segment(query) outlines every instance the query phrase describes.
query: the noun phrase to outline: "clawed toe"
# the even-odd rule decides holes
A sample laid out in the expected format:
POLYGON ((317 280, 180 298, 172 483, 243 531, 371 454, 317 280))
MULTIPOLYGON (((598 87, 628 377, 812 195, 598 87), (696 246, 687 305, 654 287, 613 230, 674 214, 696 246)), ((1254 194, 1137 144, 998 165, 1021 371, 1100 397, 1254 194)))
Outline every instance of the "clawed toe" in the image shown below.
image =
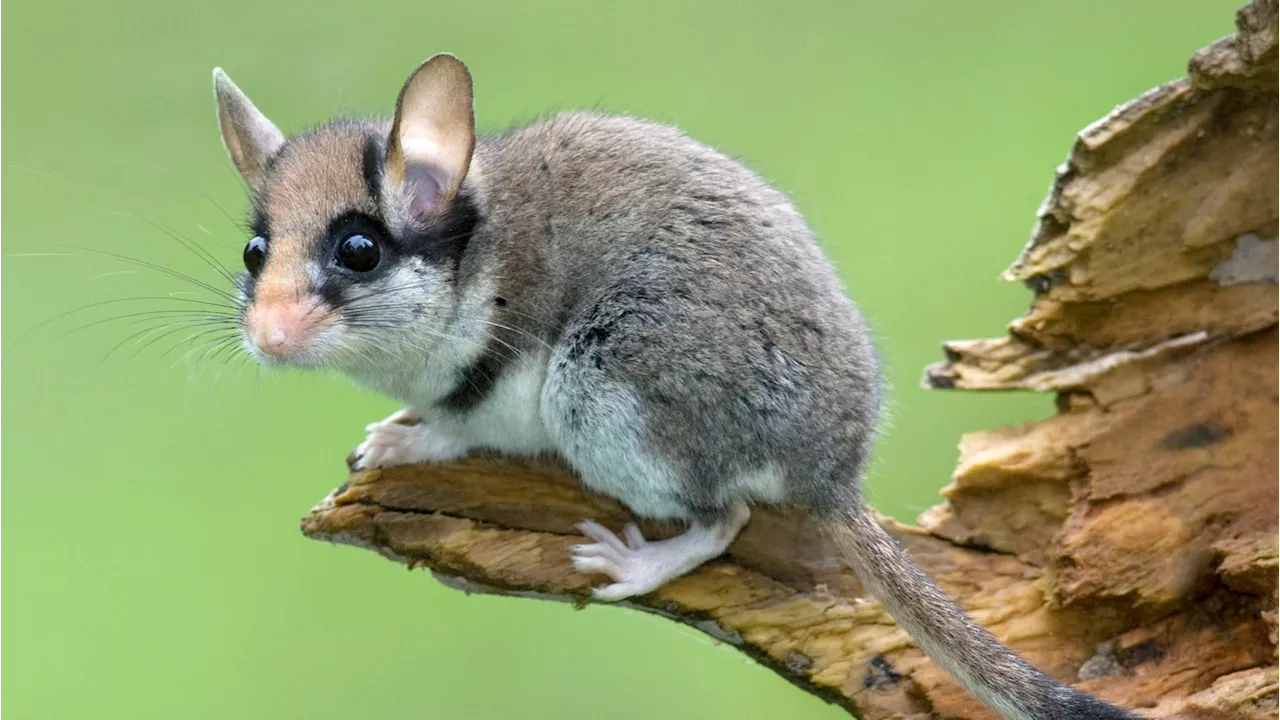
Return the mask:
POLYGON ((645 557, 645 551, 649 546, 637 526, 629 523, 623 530, 625 542, 609 529, 597 523, 583 520, 576 526, 586 537, 597 542, 576 545, 571 548, 571 560, 576 570, 585 573, 601 574, 610 578, 614 583, 593 589, 593 597, 603 601, 614 601, 651 591, 661 584, 660 579, 655 576, 650 558, 645 557))
POLYGON ((745 509, 723 522, 709 526, 695 523, 683 534, 666 540, 649 542, 634 523, 627 524, 622 531, 622 538, 604 526, 586 519, 575 526, 589 539, 596 542, 574 545, 571 549, 571 562, 579 572, 601 574, 611 579, 614 583, 593 589, 594 598, 605 601, 614 601, 654 591, 668 582, 693 570, 703 563, 723 553, 749 515, 745 509))
POLYGON ((352 471, 399 465, 406 465, 427 461, 448 461, 465 455, 466 449, 462 443, 441 435, 424 425, 420 416, 408 410, 402 410, 381 421, 366 425, 367 438, 348 456, 348 466, 352 471))
POLYGON ((592 593, 593 597, 599 600, 607 602, 612 602, 621 600, 648 592, 644 588, 628 583, 616 583, 606 586, 593 588, 592 593))

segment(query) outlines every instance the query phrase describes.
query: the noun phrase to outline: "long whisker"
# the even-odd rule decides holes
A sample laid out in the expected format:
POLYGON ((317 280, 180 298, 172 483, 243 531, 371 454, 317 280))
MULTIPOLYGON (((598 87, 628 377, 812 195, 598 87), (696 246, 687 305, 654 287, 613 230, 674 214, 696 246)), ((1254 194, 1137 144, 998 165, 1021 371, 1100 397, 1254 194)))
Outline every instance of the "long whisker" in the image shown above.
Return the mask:
MULTIPOLYGON (((355 304, 372 297, 382 296, 386 297, 397 293, 430 287, 438 285, 438 280, 416 280, 387 288, 379 288, 351 297, 342 299, 339 304, 344 306, 355 304)), ((507 307, 502 310, 503 314, 516 316, 540 322, 540 318, 507 307)))
POLYGON ((193 309, 158 309, 153 310, 122 314, 100 319, 72 328, 68 333, 76 332, 110 322, 120 322, 137 318, 148 319, 153 319, 159 316, 178 317, 191 317, 205 319, 215 319, 231 323, 238 324, 238 317, 231 313, 213 313, 208 311, 193 309))
MULTIPOLYGON (((134 359, 144 350, 160 340, 194 326, 203 325, 198 321, 180 321, 173 323, 168 323, 157 326, 151 326, 131 335, 112 348, 99 362, 104 363, 116 352, 131 341, 140 345, 129 359, 134 359)), ((216 326, 215 330, 221 332, 230 332, 229 328, 216 326)))
MULTIPOLYGON (((239 335, 224 327, 214 327, 201 330, 185 337, 160 354, 157 359, 161 360, 183 345, 194 340, 211 335, 215 335, 215 337, 234 337, 238 339, 239 335)), ((135 353, 135 357, 156 341, 158 339, 153 339, 145 345, 139 347, 135 353)), ((203 325, 196 323, 185 326, 188 328, 198 328, 203 325)))
POLYGON ((15 342, 19 344, 41 329, 57 321, 95 308, 127 302, 156 301, 166 301, 193 304, 218 308, 229 311, 237 311, 236 307, 231 305, 190 298, 183 298, 168 296, 142 296, 140 297, 120 298, 96 302, 81 306, 46 319, 27 329, 15 342))
POLYGON ((150 262, 113 252, 71 245, 59 244, 61 246, 114 258, 123 261, 128 262, 157 271, 174 278, 179 279, 206 290, 233 303, 238 303, 238 298, 230 293, 184 273, 150 262))
MULTIPOLYGON (((199 195, 213 206, 238 230, 245 230, 243 221, 238 220, 234 217, 221 205, 217 202, 209 195, 193 185, 187 182, 187 188, 199 195)), ((154 168, 173 179, 182 182, 184 178, 176 174, 161 166, 157 165, 154 168)))
MULTIPOLYGON (((229 333, 225 330, 192 332, 183 337, 179 337, 157 356, 157 359, 163 359, 175 351, 196 341, 191 347, 196 348, 203 347, 209 342, 225 339, 232 339, 239 336, 234 333, 229 333), (207 338, 205 341, 200 338, 207 338)), ((138 357, 146 348, 141 346, 134 353, 132 357, 138 357)), ((151 342, 160 342, 158 336, 151 342)))
POLYGON ((463 319, 471 320, 526 336, 539 343, 548 350, 552 349, 552 346, 542 338, 528 331, 509 325, 479 318, 464 318, 463 319))
POLYGON ((214 377, 214 383, 219 379, 223 370, 232 362, 238 358, 243 362, 247 356, 235 353, 234 350, 238 345, 234 340, 226 344, 212 355, 210 359, 218 359, 215 365, 217 368, 217 372, 214 377))
MULTIPOLYGON (((393 321, 399 317, 399 313, 389 312, 397 307, 393 305, 352 308, 347 319, 347 324, 353 324, 363 322, 393 321)), ((452 319, 475 322, 526 337, 547 349, 552 349, 552 345, 539 335, 526 329, 473 316, 463 315, 455 315, 452 319)), ((491 333, 485 334, 515 350, 511 344, 495 336, 491 333)))
MULTIPOLYGON (((400 328, 401 324, 392 320, 379 321, 375 320, 359 319, 361 320, 347 321, 346 325, 350 327, 393 330, 400 328)), ((525 351, 487 331, 482 331, 482 337, 494 341, 510 351, 513 357, 519 359, 526 355, 525 351)), ((467 342, 467 338, 463 338, 445 332, 437 327, 429 327, 422 328, 426 332, 441 339, 448 340, 461 344, 467 342)), ((486 345, 481 345, 481 352, 493 353, 499 357, 504 357, 486 345)))
POLYGON ((214 338, 205 343, 194 346, 176 360, 170 367, 173 367, 185 360, 193 353, 202 350, 204 351, 197 360, 197 364, 202 364, 209 360, 210 354, 225 349, 228 345, 232 347, 237 346, 241 338, 237 335, 233 335, 222 339, 214 338))
POLYGON ((126 275, 135 275, 139 272, 135 270, 120 270, 118 271, 105 272, 90 276, 86 279, 91 280, 103 279, 105 278, 126 275))
POLYGON ((205 263, 234 286, 239 287, 239 282, 232 272, 213 255, 189 238, 175 230, 136 213, 129 212, 125 213, 112 213, 126 216, 143 222, 168 236, 205 263))
POLYGON ((131 342, 136 342, 164 329, 170 327, 169 325, 162 325, 158 327, 148 327, 127 336, 109 349, 99 360, 99 365, 105 364, 109 358, 126 345, 131 342))

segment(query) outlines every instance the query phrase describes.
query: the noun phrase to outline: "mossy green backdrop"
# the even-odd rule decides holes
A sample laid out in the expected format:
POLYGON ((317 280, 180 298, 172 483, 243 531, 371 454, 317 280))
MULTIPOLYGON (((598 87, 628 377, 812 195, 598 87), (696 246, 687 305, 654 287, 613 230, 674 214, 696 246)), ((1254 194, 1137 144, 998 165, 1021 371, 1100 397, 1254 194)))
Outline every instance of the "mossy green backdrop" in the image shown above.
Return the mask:
POLYGON ((917 382, 945 339, 994 336, 1028 304, 1028 291, 996 280, 1027 239, 1037 206, 1078 131, 1116 105, 1181 74, 1191 52, 1230 32, 1234 2, 874 2, 576 3, 221 0, 214 2, 10 0, 3 29, 3 373, 3 566, 7 718, 749 718, 839 718, 843 714, 687 627, 621 609, 466 596, 366 552, 307 541, 297 519, 344 476, 343 457, 366 424, 396 407, 331 375, 264 372, 238 360, 225 366, 161 341, 143 350, 133 341, 103 360, 112 347, 144 327, 126 314, 164 307, 159 301, 112 303, 37 325, 90 302, 191 290, 171 278, 63 244, 127 254, 215 281, 218 277, 151 223, 185 234, 234 266, 246 237, 237 225, 246 203, 217 136, 209 71, 220 64, 285 131, 298 131, 335 113, 388 112, 407 72, 432 52, 455 51, 474 69, 479 123, 491 131, 559 109, 594 106, 668 121, 744 160, 789 193, 813 224, 877 331, 892 387, 889 414, 868 487, 875 505, 907 521, 938 499, 964 432, 1046 415, 1050 398, 924 392, 917 382))

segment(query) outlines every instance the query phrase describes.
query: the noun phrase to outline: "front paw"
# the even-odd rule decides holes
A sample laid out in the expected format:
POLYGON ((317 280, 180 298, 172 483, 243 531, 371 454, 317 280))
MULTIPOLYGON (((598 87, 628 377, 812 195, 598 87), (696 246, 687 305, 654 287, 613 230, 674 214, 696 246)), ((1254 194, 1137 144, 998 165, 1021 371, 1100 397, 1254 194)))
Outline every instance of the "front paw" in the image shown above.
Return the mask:
POLYGON ((353 471, 374 468, 413 464, 430 461, 441 462, 457 459, 466 454, 466 448, 460 441, 444 436, 428 427, 419 415, 409 410, 401 410, 382 421, 366 426, 367 438, 347 457, 348 466, 353 471))

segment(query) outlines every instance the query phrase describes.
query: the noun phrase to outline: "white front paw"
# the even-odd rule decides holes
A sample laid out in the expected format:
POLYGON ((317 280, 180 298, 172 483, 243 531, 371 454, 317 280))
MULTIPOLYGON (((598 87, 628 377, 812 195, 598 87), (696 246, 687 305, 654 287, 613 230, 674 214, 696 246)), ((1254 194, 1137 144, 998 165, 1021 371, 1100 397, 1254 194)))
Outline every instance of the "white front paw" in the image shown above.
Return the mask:
POLYGON ((348 462, 352 470, 356 470, 412 464, 431 461, 440 462, 457 459, 466 454, 466 448, 461 442, 433 431, 423 422, 421 417, 409 410, 401 410, 382 421, 366 426, 367 436, 351 455, 348 462))

